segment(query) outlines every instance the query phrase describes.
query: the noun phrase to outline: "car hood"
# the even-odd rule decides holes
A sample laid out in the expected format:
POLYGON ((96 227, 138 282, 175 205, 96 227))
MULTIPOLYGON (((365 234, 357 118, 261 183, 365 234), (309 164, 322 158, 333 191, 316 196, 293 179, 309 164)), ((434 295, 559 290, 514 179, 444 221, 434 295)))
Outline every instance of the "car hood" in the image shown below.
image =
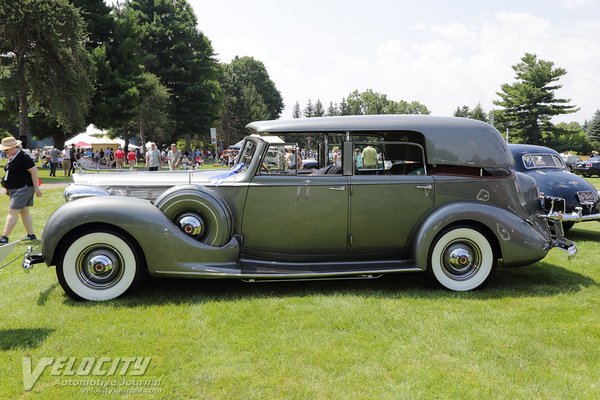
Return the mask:
POLYGON ((83 173, 77 173, 73 175, 74 184, 93 186, 105 188, 116 187, 168 187, 185 184, 200 184, 208 186, 212 186, 228 182, 235 183, 235 170, 221 169, 195 171, 197 170, 166 171, 149 171, 94 173, 87 172, 83 173))

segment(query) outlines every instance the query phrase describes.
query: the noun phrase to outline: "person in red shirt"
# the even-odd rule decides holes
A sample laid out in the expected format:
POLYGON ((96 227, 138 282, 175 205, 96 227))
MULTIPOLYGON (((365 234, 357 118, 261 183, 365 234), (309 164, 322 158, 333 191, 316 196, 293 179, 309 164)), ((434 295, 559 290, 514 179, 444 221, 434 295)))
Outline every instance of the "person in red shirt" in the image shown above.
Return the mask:
POLYGON ((117 151, 115 151, 114 155, 116 166, 117 169, 121 169, 123 167, 125 159, 125 152, 119 147, 117 151))
POLYGON ((127 158, 130 169, 133 169, 136 162, 136 153, 132 150, 130 150, 127 155, 127 158))

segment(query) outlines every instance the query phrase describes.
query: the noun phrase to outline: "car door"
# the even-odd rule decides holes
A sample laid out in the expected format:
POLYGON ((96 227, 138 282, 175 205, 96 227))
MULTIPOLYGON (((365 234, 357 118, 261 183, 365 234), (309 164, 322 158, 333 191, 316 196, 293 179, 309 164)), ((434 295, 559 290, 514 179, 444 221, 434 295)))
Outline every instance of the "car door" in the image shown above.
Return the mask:
POLYGON ((349 202, 350 208, 349 237, 349 252, 357 254, 375 254, 384 258, 386 254, 395 257, 405 257, 408 253, 408 240, 411 232, 423 216, 434 205, 434 181, 432 177, 425 174, 424 163, 421 146, 403 143, 379 145, 378 152, 381 160, 379 170, 360 174, 360 169, 351 177, 349 202))
MULTIPOLYGON (((277 259, 277 254, 289 255, 294 254, 326 258, 330 255, 347 253, 348 239, 348 191, 349 177, 338 174, 316 174, 298 175, 294 169, 286 169, 274 167, 269 168, 264 170, 252 179, 249 186, 243 214, 242 226, 243 248, 255 252, 271 253, 270 258, 277 259)), ((272 156, 277 161, 277 155, 272 156)))

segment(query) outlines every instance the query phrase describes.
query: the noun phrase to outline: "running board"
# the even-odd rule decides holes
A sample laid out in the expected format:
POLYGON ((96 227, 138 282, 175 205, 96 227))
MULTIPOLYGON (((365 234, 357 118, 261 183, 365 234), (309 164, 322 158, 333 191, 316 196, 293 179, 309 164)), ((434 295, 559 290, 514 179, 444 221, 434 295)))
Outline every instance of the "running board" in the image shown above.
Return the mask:
POLYGON ((324 270, 323 272, 313 271, 285 272, 244 272, 237 268, 211 266, 206 268, 198 267, 188 271, 158 270, 154 271, 156 275, 176 277, 201 278, 213 279, 217 278, 226 279, 238 279, 251 282, 260 280, 261 281, 303 280, 334 279, 352 278, 357 279, 361 279, 377 277, 389 273, 412 272, 422 272, 421 269, 415 266, 406 266, 390 268, 377 268, 333 271, 331 270, 324 270))

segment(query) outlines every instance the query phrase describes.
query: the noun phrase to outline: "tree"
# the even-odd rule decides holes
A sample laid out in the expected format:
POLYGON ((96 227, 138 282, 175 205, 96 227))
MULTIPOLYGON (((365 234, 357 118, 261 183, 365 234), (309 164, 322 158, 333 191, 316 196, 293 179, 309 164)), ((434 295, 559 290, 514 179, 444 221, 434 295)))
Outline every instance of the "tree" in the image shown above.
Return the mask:
POLYGON ((145 70, 157 76, 170 91, 173 101, 172 117, 175 125, 171 140, 184 135, 188 138, 197 133, 208 135, 209 129, 218 116, 222 101, 218 75, 219 69, 210 40, 197 29, 197 21, 192 8, 186 0, 127 0, 124 7, 134 9, 137 23, 143 33, 140 45, 145 54, 144 64, 145 70))
POLYGON ((112 128, 121 134, 128 136, 128 125, 133 118, 140 100, 138 97, 140 93, 139 86, 144 84, 143 71, 143 53, 141 48, 142 34, 141 28, 136 24, 136 12, 130 8, 115 8, 113 12, 114 18, 112 38, 109 44, 101 44, 93 49, 93 54, 98 70, 96 84, 96 88, 87 120, 102 128, 112 128))
POLYGON ((218 131, 221 135, 221 139, 226 143, 232 144, 242 139, 247 133, 245 126, 252 121, 274 119, 279 118, 283 105, 282 97, 269 77, 263 63, 251 57, 235 57, 230 64, 222 64, 221 69, 221 77, 220 82, 223 98, 223 108, 217 126, 218 131))
POLYGON ((94 70, 91 58, 84 45, 86 38, 84 22, 77 8, 66 0, 4 0, 0 5, 0 53, 8 65, 12 78, 16 83, 19 102, 19 135, 26 138, 29 134, 29 125, 28 114, 30 110, 30 104, 45 114, 54 118, 63 130, 70 131, 84 126, 84 117, 88 109, 93 88, 94 70))
POLYGON ((458 106, 453 115, 454 117, 458 117, 474 119, 486 122, 488 121, 488 115, 485 111, 480 102, 472 109, 466 105, 462 106, 458 106))
POLYGON ((313 117, 314 115, 314 107, 310 98, 307 103, 307 105, 303 111, 304 117, 309 118, 313 117))
POLYGON ((465 105, 461 106, 458 106, 453 115, 454 117, 469 118, 470 114, 471 111, 469 106, 465 105))
POLYGON ((236 74, 239 83, 244 87, 253 87, 255 92, 259 95, 266 108, 267 115, 258 116, 254 119, 275 119, 279 118, 284 106, 283 99, 275 84, 271 79, 264 64, 260 61, 248 56, 240 57, 236 56, 231 62, 232 73, 236 74))
POLYGON ((292 117, 295 119, 301 118, 302 115, 301 114, 300 106, 297 100, 296 103, 294 105, 292 113, 292 117))
POLYGON ((322 117, 325 115, 325 111, 322 103, 319 98, 318 100, 317 98, 317 102, 315 103, 313 115, 315 116, 313 117, 322 117))
POLYGON ((167 87, 162 84, 160 80, 156 75, 149 73, 143 73, 141 77, 142 81, 139 87, 140 93, 139 98, 140 100, 135 109, 135 117, 130 121, 129 128, 137 130, 141 140, 142 148, 145 148, 145 143, 148 138, 160 142, 170 142, 172 138, 171 131, 172 133, 174 122, 170 118, 171 96, 167 87))
POLYGON ((580 124, 576 122, 565 123, 564 121, 556 125, 556 129, 557 133, 549 144, 550 147, 560 152, 574 152, 580 154, 588 154, 592 149, 592 144, 590 140, 583 130, 580 124))
POLYGON ((554 62, 539 60, 535 54, 526 53, 518 64, 511 66, 515 72, 516 83, 510 84, 502 84, 500 92, 495 93, 500 96, 500 100, 495 100, 494 104, 503 107, 505 122, 511 126, 511 136, 516 136, 518 140, 526 143, 542 145, 550 142, 555 134, 555 129, 551 122, 551 118, 557 115, 573 113, 579 110, 575 105, 568 104, 571 99, 559 99, 555 97, 555 92, 563 86, 556 83, 560 78, 566 74, 566 70, 562 68, 554 68, 554 62))
POLYGON ((597 142, 600 142, 600 108, 594 114, 590 122, 588 123, 585 131, 590 140, 597 142))
POLYGON ((338 108, 337 104, 335 104, 332 102, 331 101, 327 110, 327 116, 336 116, 340 115, 340 111, 338 108))

